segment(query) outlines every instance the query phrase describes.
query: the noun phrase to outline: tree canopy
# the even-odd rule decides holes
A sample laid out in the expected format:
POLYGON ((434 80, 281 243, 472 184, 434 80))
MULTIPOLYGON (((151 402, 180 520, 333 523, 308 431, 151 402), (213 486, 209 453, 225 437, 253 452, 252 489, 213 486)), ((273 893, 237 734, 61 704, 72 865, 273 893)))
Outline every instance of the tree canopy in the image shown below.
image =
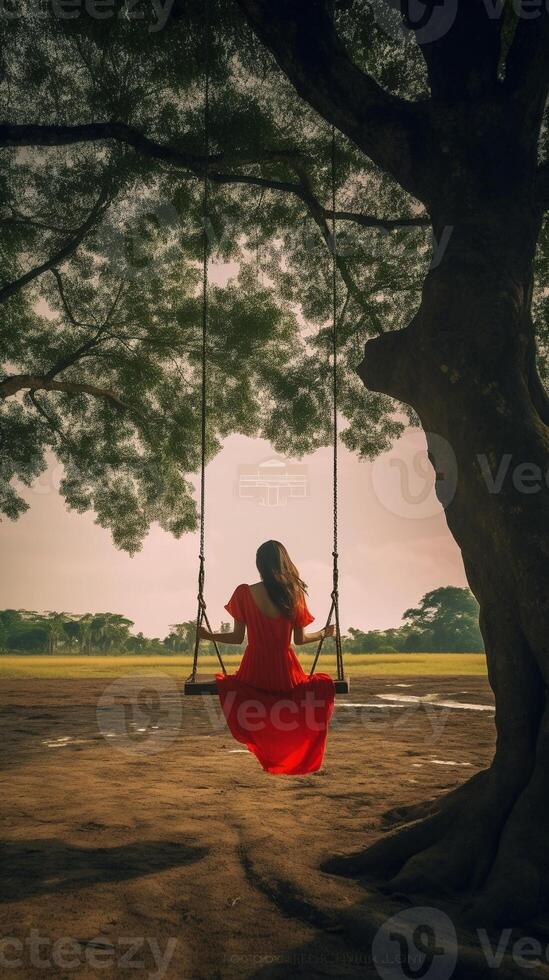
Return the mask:
POLYGON ((388 630, 363 632, 352 628, 345 647, 350 653, 377 652, 478 652, 485 649, 479 627, 479 612, 478 603, 468 588, 444 586, 425 594, 417 606, 403 612, 403 625, 388 630))
POLYGON ((450 652, 474 652, 483 650, 483 642, 479 627, 479 612, 478 603, 469 589, 450 586, 438 588, 424 595, 418 606, 407 610, 403 613, 404 629, 407 634, 404 649, 414 651, 444 650, 450 652))
MULTIPOLYGON (((139 644, 132 643, 139 638, 130 636, 130 632, 133 622, 122 615, 111 612, 79 615, 53 611, 43 613, 25 610, 1 610, 0 615, 0 649, 17 651, 54 653, 60 649, 68 653, 77 652, 87 655, 93 651, 104 653, 125 649, 139 649, 139 644)), ((160 640, 147 640, 150 648, 161 648, 160 640)))
MULTIPOLYGON (((203 2, 175 2, 161 28, 152 7, 135 20, 116 2, 109 16, 59 16, 59 4, 3 20, 0 146, 2 286, 0 292, 2 379, 0 383, 0 512, 15 519, 27 506, 17 486, 33 482, 54 453, 66 470, 61 490, 70 508, 93 511, 119 547, 135 552, 153 521, 177 536, 195 527, 196 515, 190 476, 198 466, 199 427, 202 177, 207 162, 211 205, 206 225, 214 282, 210 295, 208 449, 210 458, 230 432, 265 436, 279 452, 301 455, 329 441, 328 369, 330 302, 330 132, 327 123, 298 95, 273 58, 252 33, 236 2, 210 0, 208 25, 203 2), (209 156, 204 157, 204 87, 206 56, 210 81, 209 156)), ((424 207, 362 153, 347 134, 336 132, 338 323, 343 440, 351 450, 370 457, 387 448, 402 429, 402 411, 386 396, 366 391, 355 373, 366 337, 405 325, 417 304, 423 273, 444 242, 432 244, 424 207)), ((393 10, 359 0, 336 3, 336 29, 355 62, 395 99, 425 100, 429 91, 428 73, 414 38, 393 10)), ((548 244, 545 232, 539 247, 535 309, 543 374, 548 338, 548 244)), ((506 30, 512 35, 513 19, 506 16, 506 30)))

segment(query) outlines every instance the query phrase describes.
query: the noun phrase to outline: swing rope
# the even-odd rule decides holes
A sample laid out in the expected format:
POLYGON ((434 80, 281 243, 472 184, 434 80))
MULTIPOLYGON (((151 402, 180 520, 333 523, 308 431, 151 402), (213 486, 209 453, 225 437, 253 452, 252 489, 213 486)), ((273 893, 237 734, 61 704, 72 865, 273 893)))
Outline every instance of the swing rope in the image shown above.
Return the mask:
MULTIPOLYGON (((205 34, 204 43, 205 53, 204 108, 204 139, 203 150, 204 156, 202 217, 203 221, 202 250, 202 307, 201 366, 201 455, 200 478, 200 540, 199 560, 196 631, 192 672, 189 680, 196 681, 200 640, 199 631, 204 621, 208 630, 212 632, 206 609, 204 594, 205 576, 205 524, 207 428, 206 424, 207 408, 207 347, 209 308, 208 304, 209 226, 209 185, 208 164, 210 144, 209 128, 210 118, 210 35, 209 0, 205 2, 205 34)), ((216 639, 213 642, 219 663, 224 674, 227 673, 216 639)))
MULTIPOLYGON (((192 671, 188 679, 192 684, 196 684, 200 641, 199 632, 204 622, 209 632, 213 632, 207 614, 204 595, 205 577, 205 513, 206 491, 207 413, 207 355, 208 351, 209 289, 208 273, 209 269, 209 181, 208 166, 210 142, 210 0, 205 1, 205 28, 204 49, 205 53, 204 106, 204 158, 202 215, 203 219, 202 258, 201 382, 201 431, 199 560, 196 631, 192 671)), ((332 262, 331 275, 332 313, 331 348, 332 374, 333 489, 333 560, 331 605, 325 628, 330 626, 334 617, 337 676, 338 681, 345 681, 340 625, 339 606, 338 528, 338 429, 337 310, 338 306, 336 232, 336 130, 332 125, 331 140, 331 195, 332 203, 331 236, 332 262)), ((325 637, 323 634, 317 647, 310 675, 314 672, 321 653, 325 637)), ((215 638, 213 644, 223 675, 228 674, 215 638)))
MULTIPOLYGON (((338 419, 337 415, 338 405, 337 322, 338 296, 336 228, 335 212, 336 208, 336 129, 332 125, 331 136, 331 202, 332 206, 331 235, 332 267, 331 265, 332 305, 331 354, 332 368, 332 389, 333 481, 333 547, 332 554, 333 560, 331 604, 325 626, 325 630, 331 625, 333 616, 335 621, 335 636, 337 681, 345 681, 340 624, 339 604, 338 527, 338 419)), ((321 653, 325 637, 324 632, 319 641, 309 676, 314 674, 321 653)))

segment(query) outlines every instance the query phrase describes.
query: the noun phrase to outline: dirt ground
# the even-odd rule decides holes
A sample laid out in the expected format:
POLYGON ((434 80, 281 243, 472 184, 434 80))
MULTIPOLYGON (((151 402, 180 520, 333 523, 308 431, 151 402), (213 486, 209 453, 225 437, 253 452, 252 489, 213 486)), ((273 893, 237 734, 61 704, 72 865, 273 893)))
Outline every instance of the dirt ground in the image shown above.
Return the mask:
MULTIPOLYGON (((0 911, 2 977, 107 977, 194 978, 383 977, 511 977, 523 975, 508 955, 496 970, 462 937, 456 968, 452 950, 430 969, 410 972, 391 959, 390 930, 377 931, 391 915, 418 913, 409 902, 390 900, 364 881, 344 879, 322 872, 321 863, 333 854, 353 854, 399 824, 402 806, 434 797, 460 783, 490 762, 494 739, 492 695, 483 677, 364 678, 355 682, 349 695, 338 700, 323 770, 306 777, 275 777, 264 774, 253 757, 232 740, 223 724, 216 698, 182 698, 173 678, 153 676, 118 680, 13 680, 2 683, 1 738, 2 749, 1 806, 2 876, 0 911)), ((549 976, 544 965, 524 975, 549 976)), ((447 905, 438 915, 453 916, 447 905)))

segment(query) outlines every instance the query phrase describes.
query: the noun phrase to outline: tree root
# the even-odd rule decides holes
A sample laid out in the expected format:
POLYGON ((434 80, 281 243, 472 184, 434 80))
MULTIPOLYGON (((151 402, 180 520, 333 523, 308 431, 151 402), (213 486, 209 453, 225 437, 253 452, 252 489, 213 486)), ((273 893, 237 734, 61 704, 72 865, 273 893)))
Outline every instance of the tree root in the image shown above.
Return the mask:
POLYGON ((486 781, 490 770, 477 774, 469 781, 457 789, 432 801, 415 805, 401 811, 404 820, 410 818, 415 821, 390 835, 384 837, 364 851, 349 856, 332 858, 323 864, 322 869, 327 873, 349 877, 359 877, 369 874, 395 874, 415 855, 427 849, 441 839, 457 818, 458 810, 469 802, 482 783, 486 781), (424 819, 417 819, 427 814, 424 819))
POLYGON ((536 794, 536 778, 523 790, 522 784, 529 774, 511 773, 495 765, 490 769, 479 773, 458 789, 430 803, 408 809, 407 815, 414 815, 428 807, 431 814, 382 839, 364 851, 345 857, 335 857, 324 863, 322 870, 331 874, 349 877, 372 877, 381 891, 394 896, 413 898, 428 895, 447 897, 459 895, 464 899, 463 917, 466 924, 487 927, 498 925, 513 926, 529 920, 544 907, 548 896, 549 870, 549 844, 544 830, 549 806, 546 794, 536 794))

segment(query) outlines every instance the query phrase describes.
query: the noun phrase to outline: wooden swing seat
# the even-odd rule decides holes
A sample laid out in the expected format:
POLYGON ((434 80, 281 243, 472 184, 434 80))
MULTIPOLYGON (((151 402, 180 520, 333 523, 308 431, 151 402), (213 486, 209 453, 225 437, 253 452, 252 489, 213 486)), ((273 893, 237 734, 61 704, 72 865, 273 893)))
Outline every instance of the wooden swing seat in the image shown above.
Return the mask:
MULTIPOLYGON (((194 681, 188 679, 184 685, 184 695, 217 695, 217 686, 215 680, 202 680, 198 679, 194 681)), ((342 680, 334 680, 335 691, 336 695, 348 694, 350 689, 350 683, 348 679, 342 680)))

